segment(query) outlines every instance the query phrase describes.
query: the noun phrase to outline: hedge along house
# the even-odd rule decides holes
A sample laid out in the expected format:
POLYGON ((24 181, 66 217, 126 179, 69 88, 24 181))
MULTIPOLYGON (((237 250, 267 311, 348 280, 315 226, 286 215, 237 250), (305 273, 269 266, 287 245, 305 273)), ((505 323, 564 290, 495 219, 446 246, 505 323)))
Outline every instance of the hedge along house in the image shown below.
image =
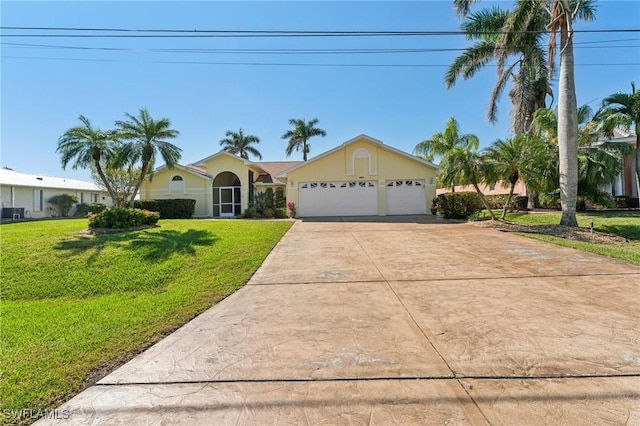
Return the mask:
POLYGON ((282 191, 285 199, 296 204, 298 217, 326 216, 349 216, 419 214, 427 214, 432 199, 435 195, 437 167, 431 163, 386 145, 380 141, 365 135, 360 135, 331 150, 304 162, 252 162, 222 151, 190 165, 169 169, 163 166, 155 171, 151 179, 147 179, 141 188, 140 199, 179 198, 196 199, 195 217, 235 217, 241 215, 251 203, 256 192, 263 192, 270 188, 275 192, 282 191))
MULTIPOLYGON (((79 180, 22 173, 10 169, 2 168, 0 172, 0 190, 2 209, 2 217, 5 219, 9 218, 13 219, 14 213, 19 218, 44 218, 56 216, 56 212, 48 202, 51 197, 62 194, 76 195, 79 204, 84 203, 101 203, 111 207, 112 201, 106 191, 93 183, 79 180)), ((74 207, 69 214, 73 215, 74 207)))

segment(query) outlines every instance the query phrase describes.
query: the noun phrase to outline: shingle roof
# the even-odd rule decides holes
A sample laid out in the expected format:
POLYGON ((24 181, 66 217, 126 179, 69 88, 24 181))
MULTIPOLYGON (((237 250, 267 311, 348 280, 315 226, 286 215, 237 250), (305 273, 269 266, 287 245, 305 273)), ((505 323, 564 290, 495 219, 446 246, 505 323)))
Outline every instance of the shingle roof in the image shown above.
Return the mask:
POLYGON ((300 164, 304 161, 285 161, 283 162, 255 162, 255 164, 264 170, 268 174, 261 174, 257 177, 255 181, 259 183, 273 183, 275 180, 275 176, 283 171, 300 164))
POLYGON ((104 191, 94 183, 73 179, 46 176, 42 175, 35 175, 17 172, 13 170, 2 168, 0 171, 0 184, 4 185, 43 188, 48 188, 91 191, 99 192, 104 191))

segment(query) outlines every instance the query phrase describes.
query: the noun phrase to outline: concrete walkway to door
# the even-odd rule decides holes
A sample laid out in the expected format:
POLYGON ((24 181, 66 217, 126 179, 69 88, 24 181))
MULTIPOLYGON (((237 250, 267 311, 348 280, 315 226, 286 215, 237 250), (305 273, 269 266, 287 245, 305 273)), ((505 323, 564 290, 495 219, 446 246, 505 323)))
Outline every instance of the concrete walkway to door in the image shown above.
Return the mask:
POLYGON ((48 420, 42 424, 348 424, 450 424, 569 425, 616 424, 640 425, 640 267, 634 265, 472 225, 419 216, 415 217, 308 220, 297 221, 246 286, 59 408, 70 412, 69 420, 48 420))

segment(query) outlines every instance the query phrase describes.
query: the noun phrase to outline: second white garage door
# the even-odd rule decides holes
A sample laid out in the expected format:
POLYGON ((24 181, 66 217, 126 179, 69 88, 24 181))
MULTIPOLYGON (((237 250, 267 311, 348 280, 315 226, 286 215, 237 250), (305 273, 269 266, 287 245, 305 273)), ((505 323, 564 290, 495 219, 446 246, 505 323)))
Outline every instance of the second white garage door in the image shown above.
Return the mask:
POLYGON ((399 180, 397 181, 388 181, 386 184, 386 205, 387 215, 426 214, 426 206, 424 181, 414 180, 399 180))
POLYGON ((365 181, 356 182, 312 182, 299 184, 299 202, 298 211, 300 217, 335 216, 361 216, 378 214, 378 193, 377 182, 365 181))

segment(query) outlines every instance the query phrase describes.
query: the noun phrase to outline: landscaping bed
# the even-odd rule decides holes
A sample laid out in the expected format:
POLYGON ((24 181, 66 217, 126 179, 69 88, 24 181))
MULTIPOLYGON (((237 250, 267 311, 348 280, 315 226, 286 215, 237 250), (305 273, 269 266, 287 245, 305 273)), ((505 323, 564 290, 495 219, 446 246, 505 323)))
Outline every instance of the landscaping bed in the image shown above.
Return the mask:
POLYGON ((517 232, 529 237, 559 245, 577 249, 640 264, 640 211, 605 211, 599 212, 577 213, 579 228, 566 227, 559 225, 561 214, 557 212, 543 213, 529 213, 523 212, 511 213, 507 214, 507 221, 479 221, 473 222, 479 226, 495 228, 502 231, 517 232), (590 230, 593 223, 593 232, 590 230))

